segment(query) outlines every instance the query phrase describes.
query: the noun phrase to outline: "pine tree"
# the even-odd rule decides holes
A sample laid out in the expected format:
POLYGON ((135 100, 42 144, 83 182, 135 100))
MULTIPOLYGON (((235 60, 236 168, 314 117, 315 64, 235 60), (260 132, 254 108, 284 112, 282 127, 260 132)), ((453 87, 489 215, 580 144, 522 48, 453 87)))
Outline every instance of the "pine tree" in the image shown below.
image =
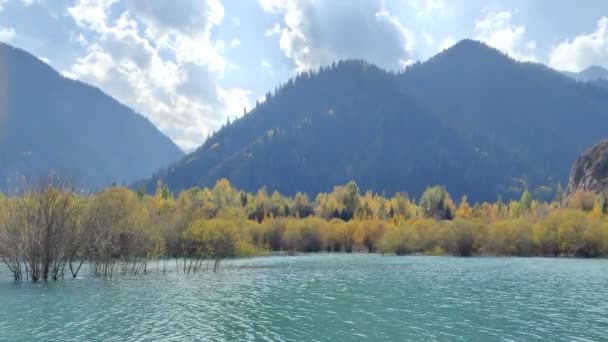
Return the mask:
POLYGON ((526 213, 530 211, 533 199, 531 194, 528 190, 527 188, 526 188, 521 197, 520 202, 519 200, 521 211, 522 209, 522 213, 526 213))
POLYGON ((144 197, 146 193, 145 188, 145 187, 142 183, 142 186, 141 184, 138 190, 137 195, 140 200, 144 197))
POLYGON ((170 196, 169 188, 167 184, 164 184, 162 187, 162 193, 161 195, 163 200, 167 200, 170 196))
POLYGON ((560 181, 558 183, 556 188, 556 192, 555 201, 561 206, 562 203, 564 198, 564 191, 560 181))

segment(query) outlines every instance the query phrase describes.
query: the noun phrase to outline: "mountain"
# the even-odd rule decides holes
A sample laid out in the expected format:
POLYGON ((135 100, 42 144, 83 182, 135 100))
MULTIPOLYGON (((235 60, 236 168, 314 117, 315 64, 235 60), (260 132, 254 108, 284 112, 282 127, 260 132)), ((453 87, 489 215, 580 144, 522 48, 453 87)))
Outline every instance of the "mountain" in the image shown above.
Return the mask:
POLYGON ((166 183, 175 191, 197 185, 211 186, 218 178, 227 177, 238 187, 252 191, 264 185, 288 194, 300 191, 313 195, 353 179, 363 189, 391 193, 403 190, 416 197, 429 185, 444 183, 455 198, 467 193, 472 200, 494 200, 500 195, 507 198, 517 198, 526 185, 540 197, 551 197, 550 187, 566 180, 571 161, 587 146, 605 136, 608 125, 608 92, 597 85, 578 82, 541 64, 520 63, 478 41, 464 40, 423 63, 418 63, 399 73, 388 72, 362 61, 344 61, 314 72, 301 74, 267 95, 266 100, 246 115, 221 129, 190 155, 145 182, 149 191, 153 191, 157 178, 166 183))
POLYGON ((570 174, 568 186, 566 190, 566 196, 572 195, 577 191, 591 191, 597 193, 605 193, 608 189, 608 140, 604 140, 583 153, 576 161, 573 166, 570 174))
POLYGON ((117 182, 129 182, 149 176, 156 170, 183 156, 183 152, 144 117, 136 113, 96 88, 83 83, 65 78, 48 65, 25 51, 0 43, 0 190, 9 191, 18 186, 23 178, 35 179, 52 172, 74 179, 80 187, 91 189, 117 182))
POLYGON ((596 86, 606 89, 608 89, 608 78, 604 79, 597 79, 593 81, 590 82, 596 86))
POLYGON ((572 161, 588 146, 605 137, 608 126, 608 91, 595 85, 575 81, 541 64, 516 62, 498 51, 475 41, 465 40, 401 75, 405 92, 441 120, 471 139, 475 146, 499 167, 504 180, 495 191, 508 197, 508 188, 515 184, 504 181, 521 179, 531 190, 558 182, 565 183, 572 161))
POLYGON ((593 65, 589 67, 578 73, 574 72, 565 72, 563 73, 577 80, 581 81, 585 81, 608 80, 608 70, 600 66, 596 65, 593 65))

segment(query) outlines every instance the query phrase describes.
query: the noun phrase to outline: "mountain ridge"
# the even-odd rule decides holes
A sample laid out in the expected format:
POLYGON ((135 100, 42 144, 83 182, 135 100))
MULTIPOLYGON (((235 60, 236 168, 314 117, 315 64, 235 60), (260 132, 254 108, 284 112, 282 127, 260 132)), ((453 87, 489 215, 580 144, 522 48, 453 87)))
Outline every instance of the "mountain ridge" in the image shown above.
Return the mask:
POLYGON ((538 196, 551 196, 549 188, 566 181, 570 163, 581 150, 603 135, 604 127, 608 127, 606 91, 593 85, 580 83, 542 64, 516 61, 497 50, 477 41, 464 40, 422 63, 417 63, 398 73, 386 71, 364 61, 342 61, 315 71, 302 73, 281 86, 254 110, 219 131, 194 152, 144 183, 153 192, 158 178, 176 191, 193 186, 211 186, 217 179, 227 177, 238 187, 252 192, 263 185, 290 194, 300 191, 313 195, 353 179, 363 188, 379 192, 408 192, 417 196, 429 185, 444 184, 458 196, 465 194, 476 200, 494 200, 499 195, 514 199, 527 187, 539 190, 538 196), (590 124, 580 125, 580 119, 590 124), (398 140, 399 135, 410 138, 398 140), (555 147, 547 146, 550 140, 555 147))
POLYGON ((608 70, 601 66, 597 65, 592 65, 579 72, 570 72, 566 71, 562 72, 562 73, 579 81, 588 82, 592 82, 600 80, 608 80, 608 70))
POLYGON ((0 47, 0 57, 1 83, 0 96, 3 100, 0 109, 0 159, 2 165, 0 172, 0 189, 9 190, 19 186, 24 178, 30 180, 41 177, 50 172, 55 172, 67 178, 73 178, 82 188, 93 189, 119 182, 132 182, 139 178, 149 176, 155 170, 184 155, 180 149, 145 117, 122 104, 114 98, 107 95, 99 88, 65 77, 44 62, 24 50, 2 43, 0 47))

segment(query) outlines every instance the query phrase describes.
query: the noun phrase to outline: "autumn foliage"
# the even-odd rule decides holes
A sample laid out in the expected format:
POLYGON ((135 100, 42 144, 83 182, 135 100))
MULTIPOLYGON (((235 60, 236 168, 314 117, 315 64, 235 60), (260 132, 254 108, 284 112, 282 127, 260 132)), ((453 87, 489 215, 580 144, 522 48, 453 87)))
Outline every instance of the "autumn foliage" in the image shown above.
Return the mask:
POLYGON ((444 187, 437 186, 428 188, 417 202, 400 192, 388 198, 368 191, 362 194, 354 182, 335 187, 331 193, 320 193, 313 202, 304 194, 298 193, 293 198, 262 188, 254 194, 237 190, 224 178, 212 188, 192 188, 175 196, 166 185, 160 184, 154 195, 119 187, 109 188, 88 196, 77 195, 69 186, 53 182, 16 196, 0 196, 0 258, 18 280, 25 278, 36 281, 63 278, 66 273, 75 277, 83 264, 88 263, 92 275, 110 278, 119 274, 137 275, 149 272, 149 263, 156 260, 156 270, 174 267, 177 272, 190 273, 206 270, 218 271, 222 259, 242 256, 261 255, 277 252, 289 254, 317 252, 359 252, 403 255, 418 254, 465 256, 480 255, 523 256, 563 256, 594 257, 608 255, 608 204, 603 196, 591 193, 575 193, 564 207, 557 200, 551 203, 537 201, 525 190, 519 201, 469 204, 466 196, 455 202, 444 187), (173 266, 169 266, 169 260, 182 260, 173 266))

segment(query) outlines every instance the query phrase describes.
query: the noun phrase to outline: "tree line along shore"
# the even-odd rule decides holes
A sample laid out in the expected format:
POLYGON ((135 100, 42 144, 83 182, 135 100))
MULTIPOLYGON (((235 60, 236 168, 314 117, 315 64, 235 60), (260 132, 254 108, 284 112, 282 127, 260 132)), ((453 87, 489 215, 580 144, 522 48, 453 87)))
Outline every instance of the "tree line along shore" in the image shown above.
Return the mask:
POLYGON ((279 251, 290 255, 301 252, 364 252, 402 255, 419 254, 466 256, 479 255, 514 256, 559 256, 596 257, 608 255, 608 202, 604 196, 589 192, 577 192, 564 201, 561 189, 553 202, 539 201, 525 190, 519 200, 488 202, 470 204, 465 196, 455 202, 443 186, 430 186, 417 201, 401 193, 388 197, 368 192, 362 194, 354 181, 335 187, 332 192, 319 194, 313 201, 301 192, 292 197, 261 189, 254 193, 237 190, 225 179, 220 180, 211 188, 193 188, 174 196, 167 186, 159 183, 153 196, 123 187, 111 187, 89 195, 80 195, 70 183, 50 177, 17 195, 0 195, 0 258, 16 281, 46 281, 78 276, 85 264, 93 276, 108 278, 120 275, 134 275, 171 270, 184 273, 219 271, 222 259, 268 254, 279 251), (153 270, 149 264, 157 260, 153 270))

